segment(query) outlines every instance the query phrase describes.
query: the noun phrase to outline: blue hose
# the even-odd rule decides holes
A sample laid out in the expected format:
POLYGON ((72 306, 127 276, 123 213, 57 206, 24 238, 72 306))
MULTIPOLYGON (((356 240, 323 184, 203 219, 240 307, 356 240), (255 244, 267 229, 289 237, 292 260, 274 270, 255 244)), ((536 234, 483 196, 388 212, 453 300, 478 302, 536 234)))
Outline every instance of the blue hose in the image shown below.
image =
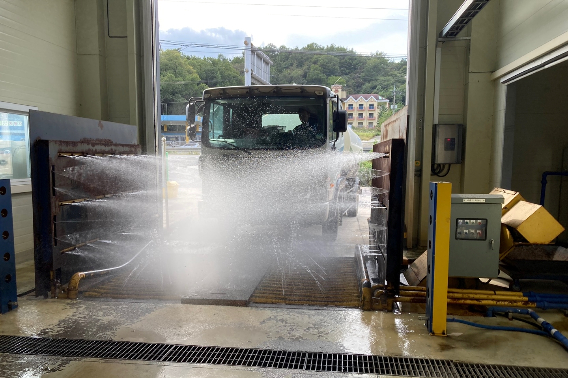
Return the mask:
POLYGON ((568 303, 568 295, 560 294, 537 293, 533 292, 523 292, 523 295, 528 298, 529 301, 534 302, 538 302, 559 303, 568 303))
POLYGON ((528 315, 530 316, 547 331, 547 335, 551 336, 557 340, 562 343, 565 348, 568 349, 568 339, 557 330, 549 323, 543 319, 534 311, 530 309, 525 309, 501 307, 490 307, 487 312, 487 316, 493 316, 493 313, 498 312, 514 313, 528 315))
POLYGON ((539 308, 544 310, 553 309, 564 309, 562 310, 568 309, 568 303, 553 303, 549 301, 539 301, 535 302, 537 308, 539 308))
POLYGON ((493 330, 512 331, 522 332, 534 334, 544 336, 549 336, 548 332, 538 330, 534 330, 525 328, 513 327, 497 326, 485 325, 454 318, 447 318, 447 322, 453 322, 460 323, 480 328, 493 330))

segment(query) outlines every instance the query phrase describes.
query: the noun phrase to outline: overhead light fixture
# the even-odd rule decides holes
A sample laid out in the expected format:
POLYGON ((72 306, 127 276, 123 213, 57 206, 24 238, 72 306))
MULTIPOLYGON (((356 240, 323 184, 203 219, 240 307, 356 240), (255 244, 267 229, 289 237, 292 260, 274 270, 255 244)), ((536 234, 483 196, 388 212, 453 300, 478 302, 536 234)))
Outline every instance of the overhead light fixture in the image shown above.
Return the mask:
POLYGON ((465 0, 454 15, 444 27, 438 36, 441 38, 455 38, 462 30, 481 10, 490 0, 465 0))

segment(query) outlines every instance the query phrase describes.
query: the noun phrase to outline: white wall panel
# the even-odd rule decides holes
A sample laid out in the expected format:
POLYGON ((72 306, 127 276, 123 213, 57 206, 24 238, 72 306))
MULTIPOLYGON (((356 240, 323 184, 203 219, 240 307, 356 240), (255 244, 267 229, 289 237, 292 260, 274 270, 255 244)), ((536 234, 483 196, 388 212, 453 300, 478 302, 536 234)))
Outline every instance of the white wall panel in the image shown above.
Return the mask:
MULTIPOLYGON (((73 0, 0 0, 0 101, 38 107, 40 110, 70 115, 78 115, 77 88, 77 65, 75 27, 75 4, 73 0)), ((16 261, 20 263, 33 258, 33 225, 31 192, 12 195, 16 261)))
POLYGON ((36 106, 41 110, 77 116, 77 89, 76 76, 77 72, 75 30, 74 0, 31 1, 11 0, 0 0, 0 72, 0 101, 36 106))
POLYGON ((498 42, 498 60, 496 69, 508 64, 557 37, 568 32, 568 0, 500 0, 499 20, 496 38, 498 42))

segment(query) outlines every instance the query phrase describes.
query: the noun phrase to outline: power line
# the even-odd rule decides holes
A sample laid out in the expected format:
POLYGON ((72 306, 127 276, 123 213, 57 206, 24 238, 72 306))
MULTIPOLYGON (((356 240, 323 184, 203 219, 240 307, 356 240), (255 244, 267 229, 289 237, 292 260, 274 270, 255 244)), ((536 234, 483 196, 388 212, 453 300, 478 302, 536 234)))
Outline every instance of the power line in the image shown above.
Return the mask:
POLYGON ((293 17, 316 18, 329 18, 334 19, 357 20, 365 20, 388 21, 408 21, 408 18, 391 18, 369 17, 353 16, 351 17, 342 15, 342 16, 315 15, 305 14, 264 14, 264 16, 288 17, 293 17))
MULTIPOLYGON (((368 57, 378 56, 374 53, 362 53, 347 51, 340 52, 319 50, 312 50, 290 49, 286 50, 282 49, 273 49, 259 48, 259 50, 265 53, 287 53, 296 54, 319 55, 344 56, 359 56, 368 57)), ((246 49, 236 45, 212 44, 208 44, 193 42, 176 41, 166 40, 161 40, 159 42, 167 45, 178 46, 182 51, 191 48, 207 48, 224 50, 243 51, 246 49)), ((386 55, 385 53, 384 57, 388 59, 406 58, 406 54, 392 55, 386 55)), ((215 51, 192 50, 189 52, 208 52, 215 53, 215 51)), ((227 53, 224 51, 216 51, 219 53, 227 53)), ((231 53, 234 54, 241 54, 239 53, 231 53)))
POLYGON ((293 17, 316 18, 324 18, 339 19, 362 20, 366 20, 389 21, 408 21, 408 18, 391 18, 369 17, 363 17, 357 16, 353 17, 341 16, 314 15, 304 14, 266 14, 268 15, 282 17, 293 17))
POLYGON ((169 40, 161 40, 158 42, 166 44, 183 47, 187 47, 189 46, 193 47, 216 48, 224 49, 239 50, 244 50, 244 47, 236 45, 214 44, 203 43, 193 42, 175 41, 169 40))
POLYGON ((338 9, 344 10, 348 9, 371 10, 395 10, 408 11, 408 8, 377 7, 364 7, 350 6, 347 8, 343 6, 332 6, 310 5, 277 4, 257 3, 245 3, 223 2, 219 2, 187 0, 160 0, 160 2, 169 2, 192 3, 196 3, 200 5, 210 5, 208 4, 217 5, 234 5, 255 6, 278 7, 286 7, 309 8, 338 9))

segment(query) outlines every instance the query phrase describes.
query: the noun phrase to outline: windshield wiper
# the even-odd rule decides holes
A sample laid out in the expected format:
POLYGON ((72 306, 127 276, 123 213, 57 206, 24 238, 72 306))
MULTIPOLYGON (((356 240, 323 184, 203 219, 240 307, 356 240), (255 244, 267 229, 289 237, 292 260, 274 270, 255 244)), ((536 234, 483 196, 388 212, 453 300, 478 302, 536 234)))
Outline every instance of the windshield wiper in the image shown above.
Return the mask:
POLYGON ((243 151, 249 154, 252 154, 249 150, 242 147, 240 147, 226 140, 221 139, 217 139, 214 141, 219 142, 221 142, 226 144, 232 146, 234 149, 243 151))

